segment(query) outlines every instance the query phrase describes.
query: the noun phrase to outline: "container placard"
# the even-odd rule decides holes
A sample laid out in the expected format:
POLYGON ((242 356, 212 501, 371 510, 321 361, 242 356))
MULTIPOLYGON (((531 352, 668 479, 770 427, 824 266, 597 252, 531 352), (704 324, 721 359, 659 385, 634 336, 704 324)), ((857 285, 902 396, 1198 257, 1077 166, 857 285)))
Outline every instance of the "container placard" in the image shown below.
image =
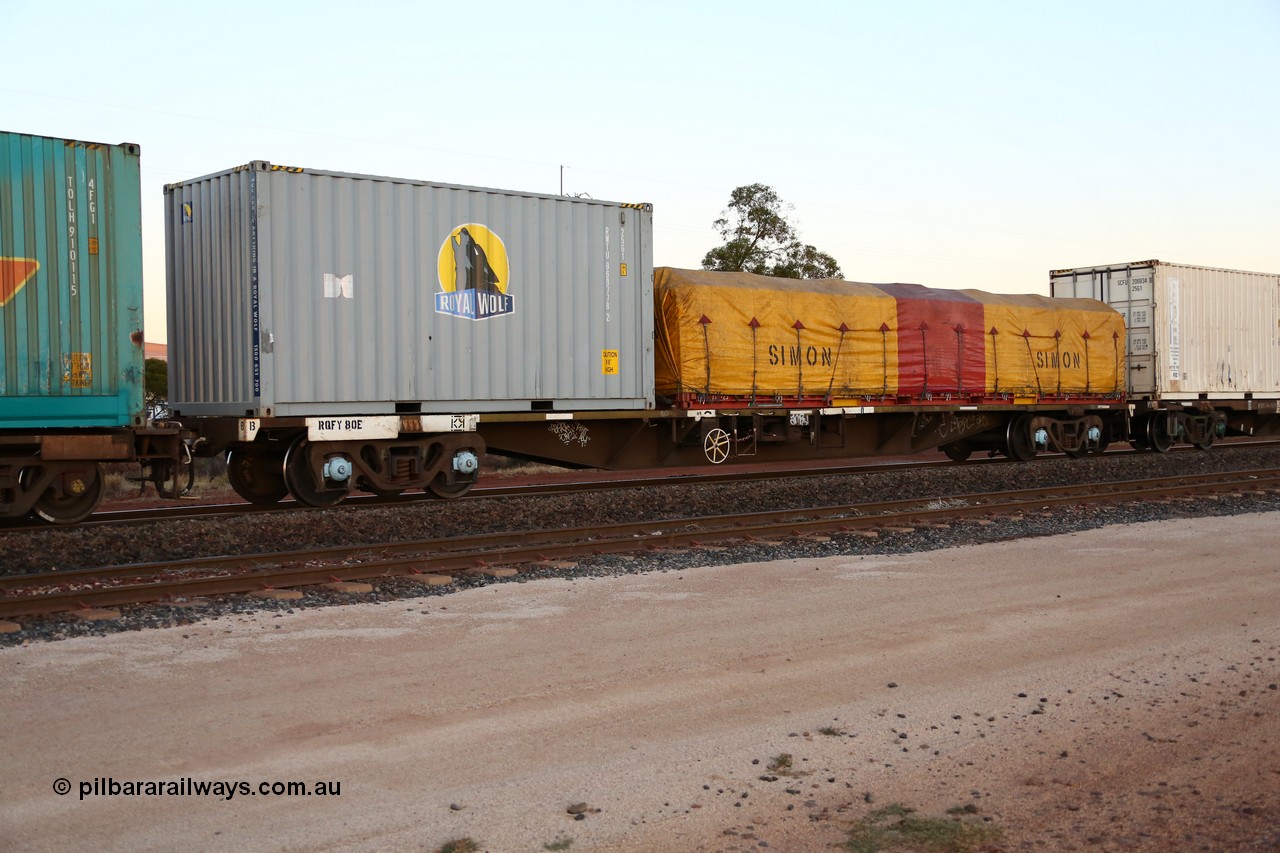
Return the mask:
POLYGON ((388 439, 398 439, 401 421, 399 415, 389 416, 352 416, 310 417, 306 419, 309 441, 367 440, 388 439))
POLYGON ((1169 277, 1168 282, 1169 303, 1167 308, 1169 343, 1167 356, 1171 380, 1181 380, 1181 332, 1180 310, 1181 306, 1180 285, 1179 279, 1175 277, 1169 277))
POLYGON ((72 388, 91 388, 93 383, 92 354, 87 352, 63 353, 63 383, 69 383, 72 388))

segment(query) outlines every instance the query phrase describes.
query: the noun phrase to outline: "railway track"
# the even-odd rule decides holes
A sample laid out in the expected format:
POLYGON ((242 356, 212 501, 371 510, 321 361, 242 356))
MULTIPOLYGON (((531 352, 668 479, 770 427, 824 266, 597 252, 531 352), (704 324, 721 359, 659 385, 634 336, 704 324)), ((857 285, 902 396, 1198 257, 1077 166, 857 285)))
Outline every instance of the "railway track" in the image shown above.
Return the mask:
MULTIPOLYGON (((837 465, 779 470, 775 467, 756 466, 695 472, 666 470, 619 473, 594 471, 550 475, 538 482, 503 483, 500 476, 478 485, 458 500, 467 501, 524 496, 566 494, 594 491, 631 489, 674 484, 697 484, 747 482, 785 477, 811 477, 947 466, 999 464, 1007 460, 993 458, 957 463, 944 459, 837 465)), ((192 518, 316 511, 325 508, 313 508, 288 499, 276 505, 264 506, 242 503, 192 504, 100 511, 78 527, 125 525, 192 518)), ((363 507, 396 506, 419 501, 438 502, 438 498, 423 492, 390 499, 367 494, 355 494, 343 501, 341 507, 363 507)), ((5 526, 0 529, 16 531, 50 529, 43 521, 5 526)))
POLYGON ((976 517, 998 517, 1074 504, 1199 498, 1216 492, 1280 492, 1280 469, 1266 469, 1164 477, 951 496, 947 498, 880 501, 802 509, 703 516, 654 521, 526 531, 411 541, 375 546, 337 547, 99 567, 90 569, 19 574, 0 577, 0 619, 155 602, 182 602, 203 596, 280 590, 302 586, 388 578, 413 578, 432 585, 449 583, 453 575, 470 573, 515 574, 523 567, 544 567, 550 561, 659 549, 705 546, 721 543, 833 534, 910 533, 916 527, 976 517))
MULTIPOLYGON (((775 466, 743 466, 739 468, 719 468, 703 471, 647 471, 622 473, 590 471, 566 475, 552 474, 540 482, 503 483, 499 477, 477 486, 459 500, 472 500, 642 488, 665 485, 748 482, 773 479, 862 474, 953 466, 1007 465, 1008 459, 996 457, 972 459, 962 463, 941 459, 849 463, 785 469, 781 471, 775 466)), ((182 519, 315 511, 319 510, 288 500, 273 506, 257 506, 246 503, 183 504, 135 509, 105 510, 77 526, 90 527, 129 525, 182 519)), ((439 500, 427 494, 408 495, 393 499, 361 494, 351 496, 343 502, 342 507, 372 507, 404 504, 421 500, 439 500)), ((1212 452, 1276 447, 1280 441, 1239 439, 1216 446, 1212 452)), ((49 529, 44 522, 5 524, 0 532, 49 529)), ((1125 447, 1108 450, 1107 457, 1146 453, 1125 447)), ((1181 445, 1169 451, 1174 454, 1203 452, 1181 445)), ((1063 458, 1059 454, 1037 456, 1032 462, 1063 458)))

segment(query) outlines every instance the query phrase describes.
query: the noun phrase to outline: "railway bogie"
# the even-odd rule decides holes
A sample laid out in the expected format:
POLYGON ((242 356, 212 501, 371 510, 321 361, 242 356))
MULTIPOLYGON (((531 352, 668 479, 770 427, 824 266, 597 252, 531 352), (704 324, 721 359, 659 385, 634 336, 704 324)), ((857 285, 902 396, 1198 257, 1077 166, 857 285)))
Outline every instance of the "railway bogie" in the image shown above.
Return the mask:
MULTIPOLYGON (((392 437, 360 437, 359 430, 351 429, 337 438, 318 426, 309 427, 299 419, 284 419, 278 423, 247 419, 236 423, 236 439, 228 440, 231 424, 221 422, 216 432, 222 440, 210 442, 203 451, 207 455, 227 453, 229 483, 243 499, 257 505, 272 505, 290 495, 305 505, 319 507, 335 505, 355 490, 391 498, 415 489, 446 499, 464 495, 477 481, 485 444, 473 429, 434 434, 395 431, 392 437)), ((374 422, 369 431, 382 435, 390 425, 374 422)), ((319 423, 331 419, 310 419, 319 423)))
POLYGON ((29 512, 42 519, 54 523, 75 523, 88 517, 100 502, 103 492, 104 475, 100 464, 92 460, 51 461, 33 457, 8 457, 0 465, 0 493, 4 500, 4 517, 20 517, 29 512))
POLYGON ((30 513, 50 523, 75 523, 86 519, 97 507, 104 493, 103 463, 138 463, 140 480, 153 483, 162 497, 177 499, 191 489, 193 474, 190 446, 196 438, 178 424, 148 424, 133 429, 77 430, 64 429, 23 433, 12 431, 0 431, 0 518, 20 518, 30 513))

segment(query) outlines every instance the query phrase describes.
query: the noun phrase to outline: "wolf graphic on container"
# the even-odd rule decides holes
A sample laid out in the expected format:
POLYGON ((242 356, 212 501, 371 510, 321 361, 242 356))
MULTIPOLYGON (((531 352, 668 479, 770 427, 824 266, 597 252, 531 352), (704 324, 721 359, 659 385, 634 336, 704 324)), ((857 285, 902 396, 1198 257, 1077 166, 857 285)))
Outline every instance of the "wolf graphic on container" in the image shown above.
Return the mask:
POLYGON ((509 274, 509 265, 504 245, 498 235, 483 225, 470 223, 453 229, 441 249, 439 260, 439 273, 442 292, 436 294, 436 312, 473 320, 487 319, 513 313, 515 300, 506 291, 509 274))
POLYGON ((455 290, 473 290, 486 293, 502 293, 498 285, 499 278, 489 263, 485 251, 471 236, 467 228, 463 226, 451 240, 453 244, 456 270, 456 281, 455 290))

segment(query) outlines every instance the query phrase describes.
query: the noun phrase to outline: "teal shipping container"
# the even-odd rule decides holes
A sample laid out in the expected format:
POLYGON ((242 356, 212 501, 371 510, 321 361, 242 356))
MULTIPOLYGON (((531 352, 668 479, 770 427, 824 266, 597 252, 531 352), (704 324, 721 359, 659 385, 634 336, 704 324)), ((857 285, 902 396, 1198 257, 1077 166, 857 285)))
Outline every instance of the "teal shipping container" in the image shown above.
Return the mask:
POLYGON ((0 131, 0 429, 120 427, 141 423, 144 391, 143 304, 139 147, 132 144, 111 145, 0 131))

